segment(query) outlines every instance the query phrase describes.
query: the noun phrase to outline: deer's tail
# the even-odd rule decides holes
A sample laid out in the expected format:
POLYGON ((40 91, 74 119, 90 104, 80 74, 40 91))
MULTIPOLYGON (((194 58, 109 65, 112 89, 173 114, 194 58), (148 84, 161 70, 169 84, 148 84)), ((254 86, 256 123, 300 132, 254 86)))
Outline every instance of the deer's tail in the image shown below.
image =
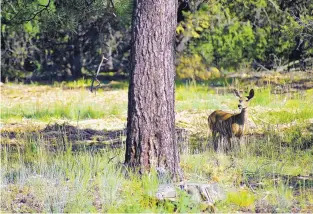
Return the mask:
POLYGON ((211 131, 213 131, 214 125, 216 121, 214 116, 212 115, 211 114, 208 118, 208 124, 211 131))

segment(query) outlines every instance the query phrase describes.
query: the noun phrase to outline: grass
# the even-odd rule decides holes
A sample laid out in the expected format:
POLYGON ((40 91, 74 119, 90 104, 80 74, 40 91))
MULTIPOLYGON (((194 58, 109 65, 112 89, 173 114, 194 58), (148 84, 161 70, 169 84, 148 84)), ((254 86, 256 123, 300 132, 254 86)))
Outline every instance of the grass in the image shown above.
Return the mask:
MULTIPOLYGON (((77 120, 107 118, 111 116, 115 116, 126 121, 127 103, 127 84, 122 82, 121 84, 118 83, 110 84, 114 86, 110 91, 100 90, 95 95, 83 88, 64 90, 58 87, 38 86, 31 86, 24 90, 25 86, 21 85, 14 85, 5 87, 1 92, 2 96, 1 109, 1 119, 5 121, 16 119, 16 120, 27 119, 49 121, 54 118, 59 119, 77 120)), ((303 122, 305 120, 313 118, 313 110, 311 107, 313 103, 312 90, 296 94, 282 94, 276 95, 271 93, 271 88, 255 88, 256 94, 251 103, 251 111, 256 117, 274 125, 284 123, 289 123, 295 121, 303 122)), ((224 94, 224 90, 214 90, 203 84, 194 85, 192 84, 178 84, 176 88, 176 113, 187 112, 209 113, 215 109, 219 109, 231 111, 236 111, 237 99, 232 93, 228 93, 224 94)), ((78 82, 73 84, 78 86, 85 85, 85 83, 78 82)), ((261 124, 259 120, 254 122, 261 124)))
MULTIPOLYGON (((38 131, 48 124, 65 120, 80 128, 107 129, 121 129, 125 127, 127 111, 127 84, 111 83, 110 90, 98 90, 95 95, 83 88, 91 82, 81 80, 77 82, 51 86, 25 85, 8 84, 1 88, 1 120, 2 130, 17 133, 14 140, 20 143, 13 146, 7 143, 8 139, 1 139, 1 200, 1 212, 177 212, 204 212, 203 207, 193 201, 187 193, 180 192, 177 202, 159 202, 154 198, 159 182, 155 172, 139 177, 123 167, 124 149, 88 149, 84 147, 78 151, 72 151, 73 142, 61 136, 52 142, 38 131), (61 144, 56 150, 49 147, 52 143, 61 144), (36 135, 24 134, 34 130, 36 135)), ((312 212, 313 196, 313 183, 290 183, 297 175, 308 176, 313 174, 312 150, 312 126, 309 122, 313 117, 313 89, 291 94, 272 94, 272 87, 255 88, 255 95, 250 104, 250 118, 262 132, 245 137, 243 146, 239 147, 227 155, 214 152, 206 148, 208 132, 207 117, 214 109, 221 109, 231 112, 237 112, 237 98, 225 88, 209 88, 207 84, 198 84, 194 85, 179 83, 176 87, 176 124, 191 132, 190 142, 182 147, 181 166, 188 181, 217 182, 227 191, 227 198, 214 206, 217 212, 235 212, 239 211, 250 212, 312 212), (277 179, 275 175, 282 175, 277 179)))
MULTIPOLYGON (((1 210, 8 212, 170 212, 174 210, 174 205, 170 203, 160 205, 154 197, 158 187, 158 180, 156 174, 152 173, 141 177, 126 171, 122 164, 123 154, 122 150, 114 151, 99 151, 95 152, 87 151, 72 153, 71 149, 51 153, 35 142, 31 142, 38 146, 36 149, 28 143, 26 150, 20 150, 16 153, 12 153, 9 148, 2 152, 1 196, 7 200, 1 202, 1 210), (115 157, 112 162, 112 157, 115 157)), ((182 195, 175 209, 183 212, 188 210, 190 200, 187 195, 182 195)))
POLYGON ((54 118, 59 119, 79 120, 84 119, 104 118, 113 115, 118 117, 122 117, 126 114, 127 96, 127 92, 118 90, 114 91, 100 91, 95 95, 84 89, 70 90, 60 90, 60 88, 37 86, 34 90, 30 90, 17 94, 15 90, 22 90, 22 86, 4 89, 2 97, 3 102, 1 102, 1 119, 5 120, 12 119, 20 120, 24 118, 30 118, 28 119, 48 121, 54 118), (111 98, 120 96, 119 100, 111 98))
MULTIPOLYGON (((2 147, 1 160, 1 198, 8 199, 1 202, 1 210, 5 212, 174 212, 202 212, 201 206, 192 201, 188 195, 181 193, 177 202, 173 203, 169 202, 160 203, 154 197, 159 184, 155 172, 140 177, 128 171, 122 165, 124 152, 124 148, 113 150, 84 150, 73 152, 71 148, 71 142, 67 142, 68 146, 65 150, 61 147, 56 151, 50 151, 44 139, 34 137, 20 140, 28 140, 28 143, 21 147, 2 147)), ((289 184, 282 181, 275 182, 268 173, 295 176, 299 174, 306 175, 312 173, 312 149, 295 151, 285 148, 274 153, 269 152, 269 147, 277 149, 272 140, 268 139, 268 145, 259 146, 257 141, 253 141, 241 151, 235 151, 229 155, 215 153, 211 150, 198 154, 181 154, 181 166, 185 173, 185 179, 192 181, 210 182, 215 181, 219 182, 228 193, 226 200, 216 203, 216 209, 222 212, 249 211, 255 211, 257 203, 265 199, 267 204, 277 211, 289 212, 296 199, 300 204, 296 206, 303 210, 311 205, 312 197, 306 192, 313 188, 313 183, 305 188, 300 186, 300 195, 291 189, 289 184), (247 184, 261 183, 262 187, 252 191, 247 184), (257 155, 257 151, 262 153, 257 155)))

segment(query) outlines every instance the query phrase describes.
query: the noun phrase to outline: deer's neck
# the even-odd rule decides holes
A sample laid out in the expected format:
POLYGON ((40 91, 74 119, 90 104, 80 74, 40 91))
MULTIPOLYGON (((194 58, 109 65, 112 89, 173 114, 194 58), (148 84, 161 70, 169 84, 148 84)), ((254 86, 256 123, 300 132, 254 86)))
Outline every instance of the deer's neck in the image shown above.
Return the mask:
POLYGON ((238 120, 240 124, 244 125, 247 120, 248 116, 248 109, 246 108, 244 108, 242 109, 240 114, 238 114, 238 120))

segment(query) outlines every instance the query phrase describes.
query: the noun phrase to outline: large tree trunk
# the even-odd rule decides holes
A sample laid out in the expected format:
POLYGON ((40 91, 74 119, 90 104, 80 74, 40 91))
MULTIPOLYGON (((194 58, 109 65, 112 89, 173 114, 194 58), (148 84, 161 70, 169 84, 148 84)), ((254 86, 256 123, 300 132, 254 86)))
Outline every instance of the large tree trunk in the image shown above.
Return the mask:
POLYGON ((132 32, 131 67, 131 75, 129 88, 129 92, 127 133, 125 163, 128 165, 139 169, 141 173, 148 171, 153 167, 164 169, 172 175, 181 177, 181 171, 179 165, 179 158, 175 136, 174 87, 175 66, 174 65, 174 49, 176 21, 177 15, 177 0, 135 0, 135 4, 133 13, 132 32))

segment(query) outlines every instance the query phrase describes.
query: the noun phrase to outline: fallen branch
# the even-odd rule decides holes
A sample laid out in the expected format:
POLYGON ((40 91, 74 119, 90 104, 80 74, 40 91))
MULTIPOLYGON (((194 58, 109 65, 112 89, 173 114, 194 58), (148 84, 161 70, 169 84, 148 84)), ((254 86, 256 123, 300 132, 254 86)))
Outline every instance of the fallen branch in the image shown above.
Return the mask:
POLYGON ((94 89, 94 82, 95 80, 98 84, 99 85, 95 86, 95 90, 100 87, 100 83, 101 84, 99 80, 97 78, 99 74, 101 67, 103 63, 104 59, 107 60, 109 60, 103 56, 102 55, 102 59, 98 67, 97 73, 94 75, 91 85, 90 90, 92 93, 94 89))

